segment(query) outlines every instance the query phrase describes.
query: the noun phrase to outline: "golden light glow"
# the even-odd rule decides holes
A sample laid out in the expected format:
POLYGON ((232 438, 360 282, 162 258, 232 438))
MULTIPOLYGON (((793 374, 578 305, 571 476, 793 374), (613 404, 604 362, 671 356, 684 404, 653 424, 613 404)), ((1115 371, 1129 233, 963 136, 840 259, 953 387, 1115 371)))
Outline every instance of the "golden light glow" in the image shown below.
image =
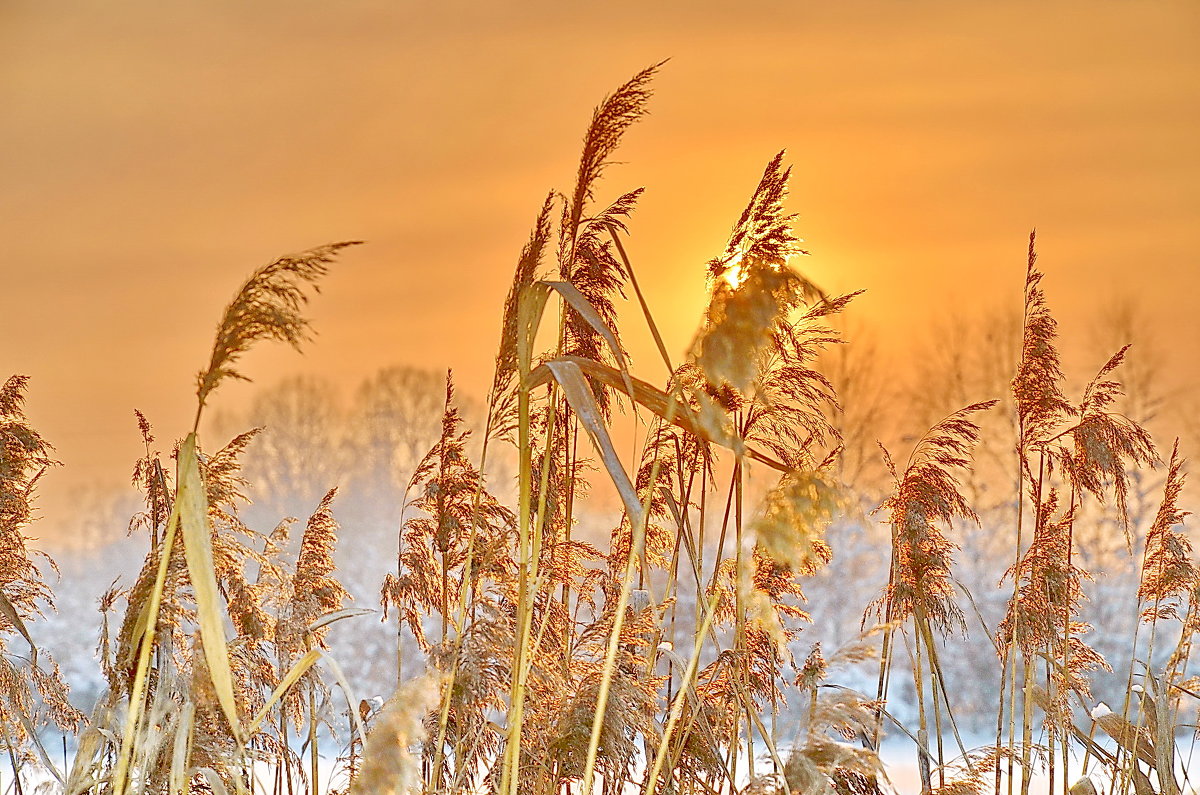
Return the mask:
POLYGON ((748 271, 743 265, 743 256, 740 252, 731 257, 726 269, 721 276, 724 279, 731 289, 736 289, 748 279, 748 271))
MULTIPOLYGON (((749 279, 749 268, 744 265, 745 256, 741 251, 731 256, 725 269, 721 274, 721 278, 728 284, 731 289, 737 289, 749 279)), ((768 262, 766 266, 777 272, 782 269, 782 265, 768 262)))

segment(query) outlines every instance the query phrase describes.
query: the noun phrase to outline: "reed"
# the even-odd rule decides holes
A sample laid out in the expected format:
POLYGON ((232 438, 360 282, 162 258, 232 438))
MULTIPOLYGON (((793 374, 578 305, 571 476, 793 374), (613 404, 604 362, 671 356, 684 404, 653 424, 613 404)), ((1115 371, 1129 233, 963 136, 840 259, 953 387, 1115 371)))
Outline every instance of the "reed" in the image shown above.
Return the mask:
POLYGON ((428 793, 716 795, 723 793, 880 793, 894 790, 876 749, 888 730, 914 739, 923 794, 982 793, 1029 789, 1042 757, 1054 790, 1182 794, 1176 736, 1197 689, 1188 665, 1200 621, 1200 582, 1179 504, 1186 477, 1177 444, 1168 464, 1161 507, 1145 532, 1135 610, 1149 640, 1133 635, 1121 713, 1093 703, 1092 678, 1109 664, 1084 641, 1090 628, 1081 618, 1090 574, 1081 564, 1076 529, 1099 514, 1124 529, 1130 551, 1141 531, 1129 514, 1130 474, 1157 464, 1156 448, 1146 430, 1118 410, 1123 347, 1102 366, 1075 404, 1066 397, 1055 324, 1044 297, 1032 234, 1026 262, 1022 348, 1012 382, 1017 429, 1011 563, 997 567, 1008 610, 991 625, 955 572, 963 528, 978 519, 965 483, 990 399, 951 412, 917 439, 900 467, 882 450, 893 485, 877 509, 888 529, 886 582, 848 580, 846 594, 877 593, 868 622, 845 646, 807 644, 804 630, 830 606, 806 601, 806 583, 844 552, 832 531, 863 500, 838 481, 843 443, 838 392, 820 365, 822 353, 845 342, 834 326, 859 293, 831 296, 796 267, 804 255, 786 200, 790 171, 782 151, 769 160, 721 251, 696 269, 710 293, 686 357, 675 363, 634 272, 641 267, 631 227, 641 188, 606 194, 605 173, 624 136, 647 113, 657 64, 640 72, 599 103, 587 127, 573 186, 543 201, 503 302, 500 338, 477 458, 448 372, 438 435, 406 483, 393 571, 383 576, 379 606, 398 632, 394 694, 363 701, 327 649, 328 627, 359 617, 333 563, 336 546, 357 540, 339 526, 337 490, 330 484, 304 524, 284 516, 270 532, 255 532, 241 518, 249 489, 241 464, 260 432, 249 429, 220 446, 201 443, 199 422, 223 380, 242 377, 240 357, 262 339, 299 345, 310 336, 304 305, 346 243, 281 258, 254 272, 222 314, 208 366, 198 375, 194 426, 164 456, 148 419, 136 414, 144 452, 132 475, 145 500, 129 527, 146 538, 146 557, 132 585, 104 596, 99 663, 109 687, 90 718, 75 712, 54 663, 34 645, 41 609, 53 597, 24 542, 36 483, 55 461, 23 412, 26 379, 14 376, 0 390, 0 721, 15 781, 31 758, 56 773, 66 793, 318 793, 428 793), (963 741, 949 655, 968 630, 965 596, 994 650, 995 740, 971 749, 963 741), (619 301, 630 286, 668 374, 658 383, 641 377, 623 342, 619 301), (578 526, 600 481, 620 502, 605 534, 582 536, 578 526), (37 733, 49 721, 78 735, 73 769, 57 771, 37 733), (489 458, 507 447, 518 460, 516 504, 488 479, 489 458), (859 693, 838 679, 869 669, 877 690, 859 693), (615 432, 617 408, 631 414, 637 430, 631 442, 615 432), (332 766, 321 753, 338 735, 350 737, 332 766), (911 674, 914 720, 903 720, 905 673, 911 674))

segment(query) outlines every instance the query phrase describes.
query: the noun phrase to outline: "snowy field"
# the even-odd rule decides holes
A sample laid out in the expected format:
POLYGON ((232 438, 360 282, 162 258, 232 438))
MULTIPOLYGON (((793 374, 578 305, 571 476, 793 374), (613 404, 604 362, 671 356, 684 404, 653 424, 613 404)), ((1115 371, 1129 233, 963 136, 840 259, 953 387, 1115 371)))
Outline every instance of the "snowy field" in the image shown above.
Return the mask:
MULTIPOLYGON (((909 739, 902 736, 887 739, 879 751, 891 790, 899 795, 918 795, 921 790, 915 746, 909 739)), ((22 772, 22 792, 26 795, 56 795, 64 790, 44 769, 25 768, 22 772)), ((1193 763, 1200 763, 1191 756, 1192 746, 1181 743, 1180 758, 1177 768, 1178 779, 1183 785, 1183 795, 1200 795, 1200 780, 1194 773, 1197 769, 1193 763)), ((344 771, 336 762, 336 754, 331 750, 321 754, 322 781, 318 783, 318 792, 326 793, 332 790, 344 790, 346 783, 344 771)), ((275 770, 264 764, 256 766, 256 792, 272 792, 275 770)), ((1030 787, 1030 793, 1049 793, 1050 780, 1043 769, 1036 773, 1030 787)), ((1109 781, 1100 774, 1094 759, 1087 765, 1097 792, 1107 792, 1109 781)), ((15 793, 10 768, 4 765, 0 770, 0 795, 15 793)), ((1069 774, 1072 785, 1081 777, 1080 766, 1083 760, 1078 756, 1073 756, 1069 774)), ((988 738, 980 736, 963 739, 971 750, 991 743, 988 738)), ((957 749, 952 736, 944 739, 948 761, 953 762, 952 751, 957 756, 957 749)), ((760 771, 772 768, 769 758, 760 757, 758 767, 760 771)), ((1001 779, 1000 793, 1008 793, 1008 781, 1006 776, 1001 779)), ((299 780, 294 783, 295 792, 303 792, 305 788, 299 780)), ((1014 782, 1013 792, 1020 792, 1019 773, 1014 782)), ((1061 769, 1054 790, 1061 791, 1061 769)), ((746 766, 744 758, 737 768, 745 772, 746 766)), ((745 786, 746 781, 740 780, 738 786, 745 786)), ((935 773, 934 786, 939 784, 935 773)), ((629 788, 630 795, 637 791, 629 788)))

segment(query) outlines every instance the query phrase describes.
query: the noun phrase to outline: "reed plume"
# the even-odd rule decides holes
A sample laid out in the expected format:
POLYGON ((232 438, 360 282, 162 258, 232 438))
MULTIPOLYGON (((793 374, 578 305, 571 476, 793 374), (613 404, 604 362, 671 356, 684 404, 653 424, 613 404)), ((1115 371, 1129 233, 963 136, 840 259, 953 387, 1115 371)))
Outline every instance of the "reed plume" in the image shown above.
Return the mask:
POLYGON ((1061 385, 1064 378, 1057 346, 1057 323, 1046 305, 1044 293, 1040 284, 1044 274, 1036 268, 1036 231, 1030 233, 1024 295, 1024 313, 1021 358, 1011 386, 1016 400, 1020 434, 1019 445, 1024 456, 1034 443, 1048 439, 1060 423, 1078 413, 1062 393, 1061 385))
POLYGON ((784 212, 783 206, 790 169, 782 168, 782 150, 768 165, 746 208, 735 225, 723 254, 708 263, 707 270, 713 289, 704 326, 693 344, 693 355, 711 385, 718 387, 726 383, 744 393, 758 376, 761 352, 770 346, 777 327, 791 311, 806 301, 822 297, 820 290, 811 282, 788 267, 787 262, 794 255, 807 253, 798 247, 791 225, 796 216, 784 212))
POLYGON ((864 662, 874 657, 874 648, 863 635, 838 649, 827 659, 823 654, 819 643, 814 645, 797 674, 795 686, 808 698, 803 721, 803 734, 790 754, 783 769, 783 776, 791 792, 832 792, 838 795, 874 795, 881 792, 879 780, 885 776, 879 757, 871 748, 852 745, 848 741, 869 736, 880 703, 850 689, 831 684, 830 673, 836 668, 864 662))
POLYGON ((414 752, 427 733, 423 719, 437 698, 437 679, 433 676, 424 676, 413 680, 399 689, 385 705, 366 738, 362 765, 358 775, 350 788, 351 795, 406 795, 422 790, 420 755, 414 752))
POLYGON ((257 270, 245 283, 227 308, 218 326, 209 364, 197 377, 198 414, 206 403, 211 393, 224 378, 247 379, 236 367, 238 359, 258 340, 269 339, 285 342, 298 349, 310 335, 309 321, 300 313, 308 298, 304 291, 305 283, 317 291, 317 281, 327 273, 329 265, 341 250, 361 241, 352 241, 326 245, 297 254, 281 257, 257 270))
MULTIPOLYGON (((28 420, 24 408, 28 377, 14 374, 0 388, 0 686, 0 724, 17 778, 16 756, 38 751, 43 765, 54 772, 36 732, 51 721, 66 731, 77 731, 85 717, 68 701, 69 690, 54 659, 36 646, 27 623, 44 617, 44 608, 54 609, 54 598, 28 546, 25 530, 34 519, 36 489, 40 477, 57 462, 52 457, 53 449, 28 420), (18 654, 12 645, 20 634, 22 645, 28 645, 28 655, 18 654)), ((57 572, 53 559, 44 555, 44 561, 57 572)))
POLYGON ((844 343, 843 339, 825 324, 827 319, 843 311, 861 291, 816 303, 793 320, 784 319, 774 327, 770 344, 763 349, 754 396, 744 407, 739 436, 769 452, 791 469, 808 471, 821 468, 838 457, 841 435, 827 418, 841 407, 831 381, 815 367, 816 360, 829 346, 844 343))
POLYGON ((453 611, 482 576, 510 583, 516 568, 508 548, 515 525, 514 514, 486 491, 482 474, 472 465, 465 449, 471 431, 461 429, 462 421, 454 401, 454 382, 448 373, 440 438, 415 469, 407 490, 417 495, 407 505, 421 512, 405 521, 397 576, 388 575, 381 593, 385 615, 393 607, 399 611, 399 620, 410 629, 422 650, 429 646, 423 622, 424 615, 438 615, 440 622, 440 642, 446 641, 453 611))
POLYGON ((1179 508, 1178 503, 1186 478, 1182 470, 1184 462, 1179 456, 1179 443, 1177 439, 1171 452, 1163 498, 1146 537, 1146 549, 1142 567, 1142 576, 1137 595, 1140 602, 1147 605, 1142 614, 1143 621, 1152 621, 1158 618, 1179 617, 1178 611, 1182 603, 1200 582, 1200 574, 1194 561, 1191 542, 1184 533, 1176 529, 1190 513, 1179 508))
POLYGON ((1018 597, 1012 601, 999 629, 999 638, 1002 644, 1014 643, 1022 652, 1029 666, 1039 654, 1053 660, 1066 647, 1067 655, 1050 666, 1050 690, 1041 703, 1046 712, 1048 728, 1060 739, 1067 737, 1071 725, 1070 694, 1076 692, 1086 699, 1091 695, 1086 673, 1097 670, 1111 670, 1103 658, 1081 639, 1092 628, 1088 623, 1074 620, 1084 599, 1082 582, 1092 578, 1087 571, 1072 564, 1068 551, 1071 541, 1070 531, 1075 521, 1075 508, 1069 506, 1059 515, 1058 492, 1051 488, 1040 504, 1031 545, 1011 573, 1018 585, 1018 597))
MULTIPOLYGON (((339 526, 333 514, 332 505, 338 491, 335 487, 326 493, 308 519, 301 537, 294 571, 290 578, 288 599, 282 607, 274 629, 273 642, 278 659, 280 677, 311 649, 325 646, 326 626, 314 627, 318 620, 341 609, 350 595, 336 576, 333 555, 337 546, 339 526)), ((290 717, 299 729, 304 716, 305 700, 310 706, 309 721, 318 720, 310 711, 314 693, 325 696, 328 692, 314 668, 310 668, 284 698, 281 710, 283 716, 290 717)))
POLYGON ((550 216, 553 205, 554 194, 550 193, 547 197, 536 219, 533 230, 519 257, 504 305, 499 348, 496 358, 492 387, 490 392, 487 436, 494 436, 511 441, 518 422, 514 382, 518 368, 517 353, 519 329, 519 304, 521 294, 533 283, 552 233, 550 216))
POLYGON ((1127 501, 1130 466, 1153 465, 1159 458, 1149 433, 1135 421, 1111 409, 1113 402, 1124 392, 1121 383, 1110 376, 1121 364, 1130 345, 1126 345, 1110 358, 1086 387, 1078 410, 1079 420, 1070 430, 1072 442, 1071 453, 1063 458, 1063 465, 1077 493, 1090 493, 1103 503, 1105 482, 1110 483, 1116 498, 1117 518, 1124 532, 1127 547, 1132 549, 1127 501))
POLYGON ((762 511, 751 525, 758 547, 766 558, 801 574, 810 574, 830 560, 832 552, 824 537, 826 529, 843 505, 842 492, 827 474, 820 470, 802 471, 798 470, 784 475, 776 486, 765 497, 762 511))
MULTIPOLYGON (((560 277, 577 288, 610 328, 616 329, 615 297, 621 294, 627 275, 613 248, 611 236, 618 231, 627 231, 626 220, 634 209, 642 189, 626 192, 602 210, 586 216, 598 181, 628 128, 646 114, 646 106, 651 95, 650 84, 662 63, 643 69, 601 102, 595 110, 585 135, 575 185, 569 200, 564 201, 560 223, 558 256, 560 277)), ((607 357, 601 335, 574 307, 567 306, 560 352, 604 362, 607 357)), ((593 380, 591 385, 601 412, 608 416, 610 391, 593 380)))
MULTIPOLYGON (((808 254, 796 245, 803 241, 794 234, 792 226, 798 215, 786 213, 783 205, 787 195, 787 185, 791 169, 783 167, 784 151, 780 151, 768 164, 748 204, 734 225, 724 253, 708 263, 708 276, 712 280, 722 277, 735 286, 746 274, 742 272, 748 263, 766 265, 778 270, 784 267, 794 254, 808 254)), ((818 293, 814 285, 806 282, 807 288, 814 298, 818 293)))
POLYGON ((34 519, 34 503, 38 481, 49 468, 58 464, 51 456, 53 448, 29 422, 24 412, 25 393, 29 377, 14 374, 0 388, 0 591, 12 609, 5 610, 4 622, 8 631, 24 631, 11 614, 14 610, 23 620, 33 618, 41 614, 39 603, 53 605, 52 593, 31 557, 23 531, 34 519))
MULTIPOLYGON (((1043 519, 1044 477, 1056 458, 1050 442, 1057 428, 1078 412, 1062 393, 1063 376, 1057 344, 1057 323, 1049 311, 1041 285, 1043 274, 1037 269, 1036 234, 1034 229, 1029 237, 1024 295, 1021 356, 1011 386, 1017 410, 1018 433, 1017 446, 1017 501, 1016 534, 1011 571, 1014 577, 1011 605, 1019 600, 1021 583, 1017 575, 1024 551, 1024 494, 1027 482, 1032 503, 1035 524, 1043 519), (1031 460, 1036 452, 1038 462, 1036 469, 1031 460)), ((1005 708, 1009 710, 1008 772, 1011 778, 1014 760, 1017 680, 1014 640, 1019 632, 1023 612, 1012 612, 1012 626, 1005 628, 1008 640, 1004 648, 1001 683, 1002 694, 997 713, 997 758, 1000 758, 1005 708)), ((1032 670, 1027 656, 1024 677, 1025 707, 1021 761, 1023 771, 1029 772, 1031 748, 1032 670)), ((1023 781, 1023 794, 1028 789, 1028 776, 1023 781)), ((999 787, 998 772, 995 785, 999 787)))
POLYGON ((994 407, 996 400, 970 405, 952 413, 932 427, 915 445, 902 475, 898 474, 890 458, 886 460, 895 480, 895 489, 881 507, 892 527, 894 551, 893 580, 877 602, 888 621, 902 621, 920 613, 942 632, 966 629, 963 615, 955 600, 950 565, 955 545, 946 538, 942 530, 956 519, 979 520, 961 492, 958 475, 970 466, 970 449, 979 440, 979 428, 969 415, 994 407))

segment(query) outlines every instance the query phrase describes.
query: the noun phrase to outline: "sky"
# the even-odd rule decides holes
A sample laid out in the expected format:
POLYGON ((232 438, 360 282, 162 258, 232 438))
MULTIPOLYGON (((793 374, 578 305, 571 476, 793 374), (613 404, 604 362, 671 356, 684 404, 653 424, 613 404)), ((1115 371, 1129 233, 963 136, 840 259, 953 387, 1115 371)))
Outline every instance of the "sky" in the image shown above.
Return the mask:
MULTIPOLYGON (((251 270, 280 255, 339 240, 366 240, 337 263, 310 310, 318 336, 302 357, 282 346, 259 348, 242 368, 263 386, 294 372, 311 372, 351 385, 391 363, 454 369, 462 391, 481 395, 489 382, 503 300, 517 256, 547 189, 572 186, 581 138, 594 105, 640 68, 665 59, 647 118, 629 132, 598 199, 647 186, 627 244, 644 290, 676 358, 688 348, 705 304, 704 262, 719 251, 768 160, 785 147, 793 170, 789 204, 811 256, 796 265, 832 293, 867 288, 854 307, 898 363, 939 318, 1019 308, 1028 234, 1036 226, 1048 301, 1062 325, 1068 372, 1094 370, 1098 363, 1072 354, 1097 312, 1116 297, 1134 297, 1155 317, 1175 379, 1187 385, 1200 368, 1200 5, 1193 2, 791 2, 424 3, 374 1, 40 2, 0 0, 0 372, 29 374, 28 413, 65 465, 42 481, 47 512, 86 482, 123 483, 142 449, 132 410, 143 410, 166 439, 190 431, 196 372, 206 364, 219 313, 251 270)), ((632 313, 627 336, 637 372, 655 382, 664 374, 632 313)), ((214 398, 215 407, 238 407, 254 386, 228 383, 214 398)))

